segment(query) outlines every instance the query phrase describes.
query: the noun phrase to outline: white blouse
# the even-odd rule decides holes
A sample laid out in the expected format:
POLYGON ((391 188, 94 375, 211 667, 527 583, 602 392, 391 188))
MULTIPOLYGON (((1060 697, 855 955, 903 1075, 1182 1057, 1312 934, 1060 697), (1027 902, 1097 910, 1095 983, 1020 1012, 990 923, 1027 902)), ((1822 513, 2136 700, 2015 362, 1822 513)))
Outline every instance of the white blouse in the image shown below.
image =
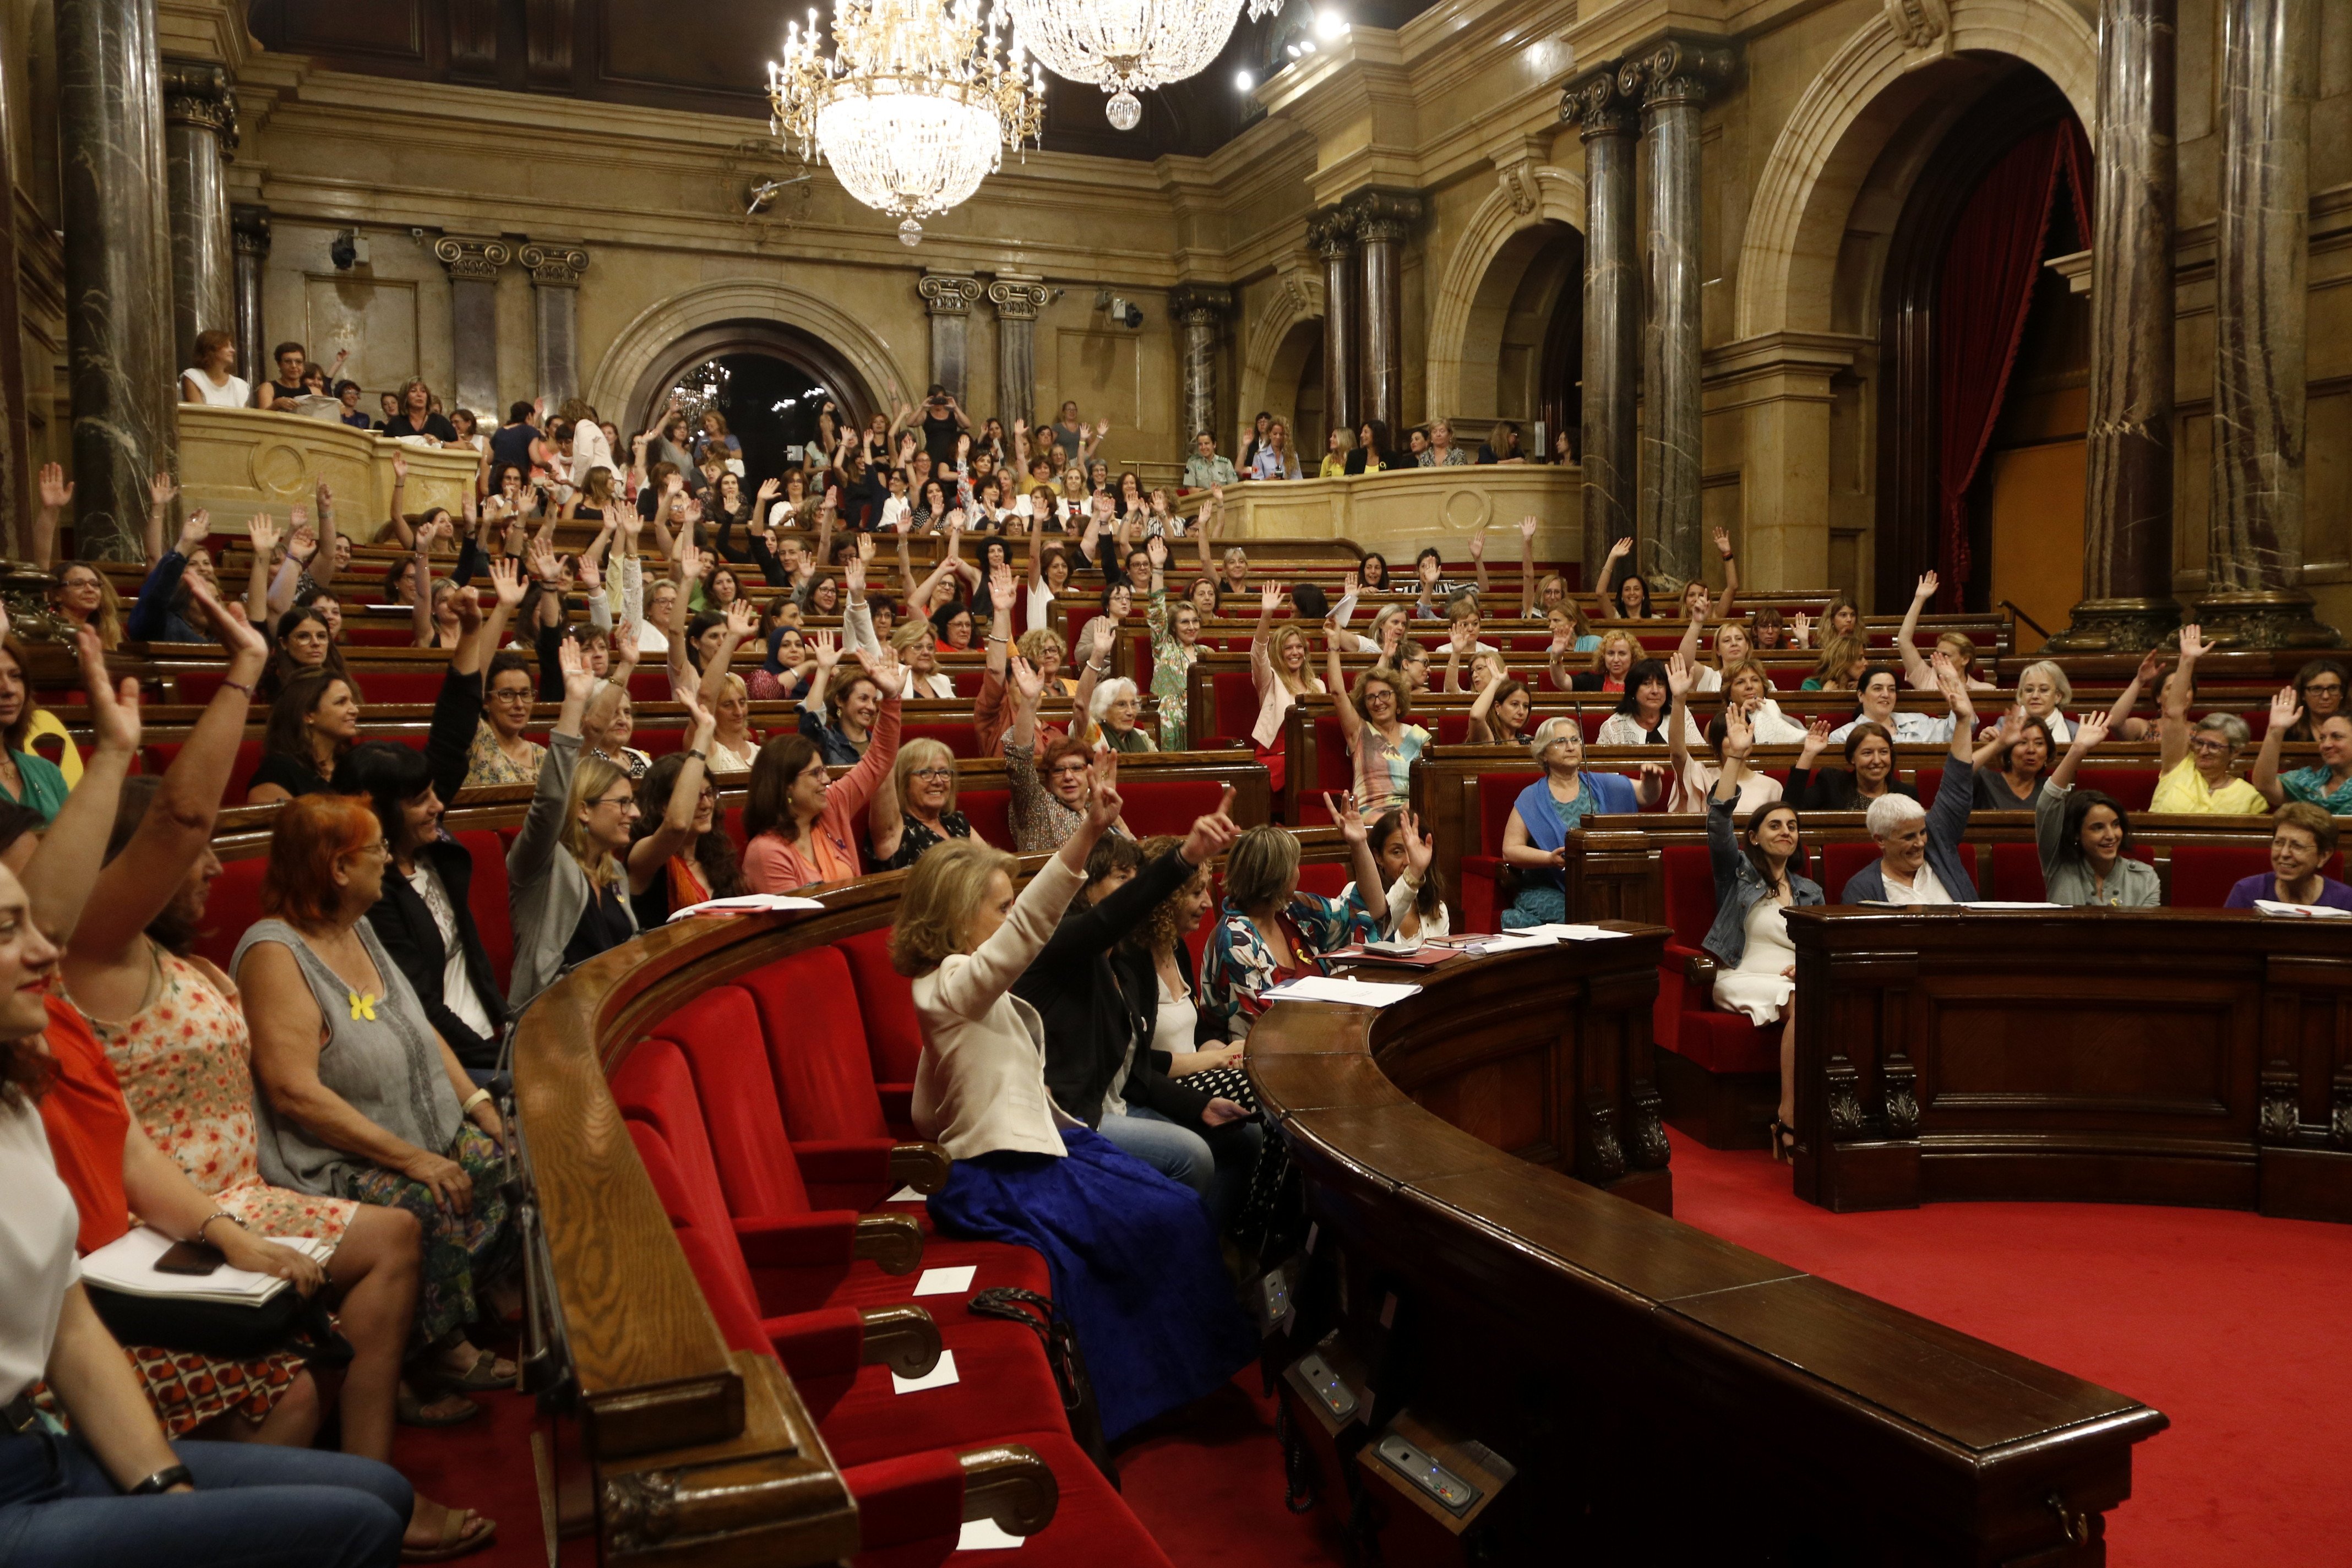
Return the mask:
POLYGON ((230 374, 222 384, 215 385, 206 373, 200 369, 191 368, 181 372, 183 383, 196 390, 203 404, 213 406, 243 408, 252 402, 252 385, 246 380, 230 374))
POLYGON ((79 1219, 74 1198, 57 1173, 43 1122, 29 1099, 21 1097, 13 1104, 0 1104, 0 1189, 10 1196, 0 1207, 0 1299, 8 1301, 8 1311, 0 1314, 0 1401, 13 1400, 45 1374, 66 1291, 80 1279, 75 1247, 79 1219))

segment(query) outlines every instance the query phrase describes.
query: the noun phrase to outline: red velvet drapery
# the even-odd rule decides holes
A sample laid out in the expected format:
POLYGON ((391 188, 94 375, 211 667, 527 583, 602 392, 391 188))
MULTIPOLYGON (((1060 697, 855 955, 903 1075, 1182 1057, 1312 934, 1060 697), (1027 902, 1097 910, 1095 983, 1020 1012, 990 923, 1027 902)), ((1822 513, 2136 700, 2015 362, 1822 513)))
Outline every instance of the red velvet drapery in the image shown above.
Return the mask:
POLYGON ((2089 240, 2090 149, 2080 125, 2070 116, 2025 137, 1989 170, 1962 210, 1944 253, 1937 315, 1937 381, 1940 412, 1939 606, 1957 610, 1972 566, 1967 499, 1998 420, 2036 286, 2039 282, 2052 206, 2062 180, 2072 199, 2079 233, 2089 240))

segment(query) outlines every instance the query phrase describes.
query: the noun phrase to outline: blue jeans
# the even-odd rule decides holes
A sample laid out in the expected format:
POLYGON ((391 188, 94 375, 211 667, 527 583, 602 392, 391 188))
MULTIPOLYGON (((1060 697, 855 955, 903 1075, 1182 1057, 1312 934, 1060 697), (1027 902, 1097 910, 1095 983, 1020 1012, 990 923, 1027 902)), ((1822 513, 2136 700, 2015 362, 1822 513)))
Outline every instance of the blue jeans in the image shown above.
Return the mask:
POLYGON ((1213 1227, 1222 1233, 1244 1200, 1263 1142, 1263 1128, 1252 1122, 1223 1129, 1214 1143, 1150 1109, 1130 1104, 1124 1115, 1106 1114, 1097 1131, 1116 1145, 1173 1180, 1188 1185, 1201 1197, 1213 1227))
POLYGON ((124 1498, 79 1439, 37 1431, 0 1437, 0 1568, 386 1568, 396 1562, 415 1496, 409 1483, 386 1464, 338 1453, 251 1444, 187 1441, 172 1445, 178 1458, 194 1474, 194 1491, 143 1498, 124 1498))

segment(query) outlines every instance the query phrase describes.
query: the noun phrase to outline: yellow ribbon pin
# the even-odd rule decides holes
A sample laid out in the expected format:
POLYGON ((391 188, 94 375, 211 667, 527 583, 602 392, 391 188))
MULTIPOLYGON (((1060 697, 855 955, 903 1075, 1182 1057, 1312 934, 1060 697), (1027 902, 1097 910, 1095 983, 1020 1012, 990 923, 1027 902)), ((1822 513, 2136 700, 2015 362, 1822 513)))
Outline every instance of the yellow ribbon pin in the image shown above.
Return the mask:
POLYGON ((374 994, 362 994, 355 991, 347 992, 352 1021, 376 1021, 375 1005, 378 998, 374 994))

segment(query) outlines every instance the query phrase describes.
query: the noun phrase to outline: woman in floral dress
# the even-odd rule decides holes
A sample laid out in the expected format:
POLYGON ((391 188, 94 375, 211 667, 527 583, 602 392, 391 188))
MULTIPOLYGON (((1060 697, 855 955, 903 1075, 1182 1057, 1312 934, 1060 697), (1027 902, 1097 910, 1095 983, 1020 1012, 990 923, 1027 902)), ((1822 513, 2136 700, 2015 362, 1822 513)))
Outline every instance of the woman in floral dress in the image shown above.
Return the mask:
POLYGON ((1151 689, 1158 701, 1162 751, 1189 750, 1187 701, 1189 671, 1201 654, 1199 640, 1202 621, 1197 608, 1188 600, 1170 608, 1164 577, 1168 551, 1164 540, 1155 536, 1147 542, 1152 571, 1147 618, 1153 662, 1151 689))

